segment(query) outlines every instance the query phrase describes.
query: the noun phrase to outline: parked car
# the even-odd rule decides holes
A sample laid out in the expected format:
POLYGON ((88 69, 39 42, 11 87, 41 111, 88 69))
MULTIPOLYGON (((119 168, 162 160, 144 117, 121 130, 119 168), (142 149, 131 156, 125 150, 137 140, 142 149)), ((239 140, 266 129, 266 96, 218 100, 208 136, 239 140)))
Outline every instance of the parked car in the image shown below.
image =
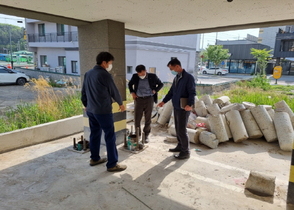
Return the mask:
POLYGON ((18 71, 16 71, 12 69, 8 69, 8 68, 4 66, 0 66, 0 84, 2 84, 15 83, 19 85, 23 85, 30 80, 30 77, 23 73, 18 71))
POLYGON ((202 69, 201 73, 202 71, 202 74, 211 74, 224 75, 228 73, 228 69, 224 68, 223 68, 215 67, 217 68, 212 68, 206 69, 208 68, 202 69))

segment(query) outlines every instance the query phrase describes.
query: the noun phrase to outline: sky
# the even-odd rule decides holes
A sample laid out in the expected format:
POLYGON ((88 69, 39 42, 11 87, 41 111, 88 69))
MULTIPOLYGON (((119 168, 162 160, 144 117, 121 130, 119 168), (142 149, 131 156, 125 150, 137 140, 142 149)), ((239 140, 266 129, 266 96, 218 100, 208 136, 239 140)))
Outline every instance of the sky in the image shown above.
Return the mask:
POLYGON ((10 16, 8 15, 0 14, 0 23, 9 24, 15 25, 21 27, 25 27, 25 21, 23 17, 10 16), (17 21, 22 21, 22 23, 17 23, 17 21))
POLYGON ((214 45, 216 40, 216 39, 225 41, 226 40, 234 40, 243 39, 247 37, 247 33, 248 34, 258 37, 259 32, 259 28, 254 28, 256 29, 248 29, 240 30, 228 31, 215 33, 209 33, 201 34, 200 48, 206 48, 208 44, 210 45, 214 45), (204 37, 204 42, 203 39, 203 35, 204 37))
MULTIPOLYGON (((200 48, 206 48, 208 44, 213 45, 215 44, 216 38, 220 40, 232 40, 243 39, 247 37, 247 33, 258 37, 259 29, 260 28, 255 28, 257 29, 250 29, 238 30, 222 32, 214 33, 209 33, 201 34, 200 48), (202 40, 204 36, 204 41, 202 41, 202 40)), ((15 25, 21 27, 25 27, 25 22, 23 17, 10 16, 8 15, 0 14, 0 23, 3 23, 15 25), (23 21, 23 23, 17 23, 17 21, 23 21)))

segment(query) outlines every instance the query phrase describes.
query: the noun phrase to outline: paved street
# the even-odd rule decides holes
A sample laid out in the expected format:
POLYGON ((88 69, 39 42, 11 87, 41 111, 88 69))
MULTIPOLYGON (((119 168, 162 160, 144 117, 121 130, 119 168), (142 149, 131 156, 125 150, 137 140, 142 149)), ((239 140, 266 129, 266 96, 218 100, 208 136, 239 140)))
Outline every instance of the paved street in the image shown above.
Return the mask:
MULTIPOLYGON (((9 107, 16 107, 17 104, 24 102, 33 102, 35 98, 36 94, 27 88, 23 87, 24 86, 12 85, 0 85, 0 112, 9 107)), ((229 74, 224 76, 210 75, 200 75, 202 74, 198 75, 198 84, 216 84, 236 81, 240 80, 244 80, 252 78, 253 77, 249 75, 235 74, 229 74)), ((278 84, 283 85, 294 85, 294 76, 283 75, 281 79, 278 80, 278 84)), ((270 76, 268 76, 271 81, 271 84, 275 85, 275 79, 274 79, 270 76)), ((56 90, 61 90, 58 88, 56 88, 56 90)))

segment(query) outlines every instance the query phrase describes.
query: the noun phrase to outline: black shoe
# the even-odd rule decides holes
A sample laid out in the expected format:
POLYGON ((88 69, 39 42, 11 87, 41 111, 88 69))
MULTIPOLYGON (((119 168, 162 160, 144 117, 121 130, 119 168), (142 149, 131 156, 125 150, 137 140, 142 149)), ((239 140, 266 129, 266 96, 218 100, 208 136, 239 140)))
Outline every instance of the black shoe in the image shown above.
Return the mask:
POLYGON ((178 155, 174 155, 175 158, 180 159, 186 159, 190 158, 190 153, 189 152, 187 153, 180 152, 178 155))
POLYGON ((144 143, 149 143, 149 137, 146 137, 144 141, 144 143))
POLYGON ((181 152, 181 149, 176 147, 177 148, 169 149, 169 152, 181 152))

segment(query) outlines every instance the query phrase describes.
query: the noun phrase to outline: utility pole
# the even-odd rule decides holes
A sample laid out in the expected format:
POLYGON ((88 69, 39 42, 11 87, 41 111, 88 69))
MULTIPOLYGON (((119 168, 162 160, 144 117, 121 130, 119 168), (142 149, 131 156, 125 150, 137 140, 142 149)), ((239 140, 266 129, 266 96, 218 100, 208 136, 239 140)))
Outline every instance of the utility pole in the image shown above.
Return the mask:
POLYGON ((11 27, 9 24, 9 28, 10 42, 10 57, 11 67, 13 70, 13 64, 12 51, 11 38, 11 27))

